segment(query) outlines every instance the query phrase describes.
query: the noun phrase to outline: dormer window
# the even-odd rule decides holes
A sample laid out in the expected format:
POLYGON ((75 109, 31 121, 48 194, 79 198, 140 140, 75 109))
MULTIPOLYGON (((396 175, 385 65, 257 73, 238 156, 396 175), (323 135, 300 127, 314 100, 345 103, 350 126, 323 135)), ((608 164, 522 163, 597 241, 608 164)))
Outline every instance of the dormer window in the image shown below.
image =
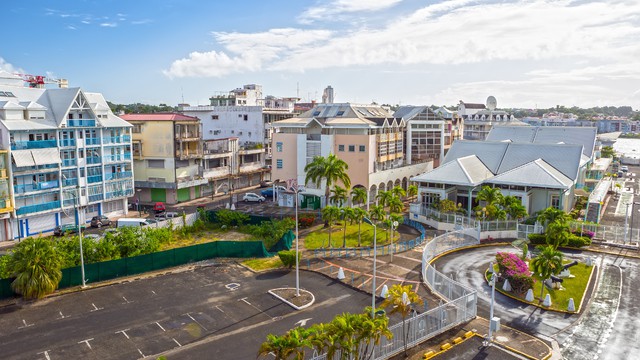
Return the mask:
POLYGON ((74 119, 74 117, 72 113, 69 113, 68 115, 68 119, 74 119))

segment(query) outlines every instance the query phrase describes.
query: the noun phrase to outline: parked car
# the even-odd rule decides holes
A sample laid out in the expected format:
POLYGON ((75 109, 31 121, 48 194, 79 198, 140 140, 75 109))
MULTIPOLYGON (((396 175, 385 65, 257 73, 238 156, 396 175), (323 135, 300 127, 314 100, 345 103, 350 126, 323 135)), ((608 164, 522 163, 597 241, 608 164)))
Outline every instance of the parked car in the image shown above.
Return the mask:
POLYGON ((126 227, 140 227, 144 225, 147 225, 147 219, 139 218, 121 218, 117 220, 116 225, 117 228, 126 227))
POLYGON ((260 203, 265 201, 266 200, 265 197, 254 193, 245 193, 242 200, 245 202, 258 202, 260 203))
POLYGON ((97 242, 99 242, 102 237, 103 236, 101 236, 97 234, 84 234, 83 237, 83 239, 86 239, 91 240, 97 242))
POLYGON ((267 198, 273 197, 274 194, 273 189, 274 188, 270 188, 268 189, 262 190, 260 194, 264 197, 267 198))
POLYGON ((165 213, 160 213, 155 215, 155 218, 158 219, 166 219, 178 217, 180 215, 176 212, 163 212, 165 213))
POLYGON ((261 188, 270 187, 273 185, 272 181, 266 180, 260 182, 260 186, 261 188))
MULTIPOLYGON (((66 224, 59 226, 55 227, 54 231, 54 235, 58 236, 62 236, 66 234, 74 234, 78 233, 78 228, 79 227, 74 224, 66 224)), ((80 229, 84 229, 84 225, 80 225, 80 229)))
POLYGON ((156 202, 154 205, 153 209, 156 214, 161 213, 166 211, 166 208, 163 202, 156 202))
POLYGON ((109 218, 103 215, 99 216, 94 216, 91 220, 91 227, 95 227, 100 228, 103 226, 110 226, 112 222, 109 218))
POLYGON ((629 168, 628 170, 628 166, 624 165, 626 166, 621 166, 620 170, 623 172, 626 172, 624 173, 628 172, 629 168))

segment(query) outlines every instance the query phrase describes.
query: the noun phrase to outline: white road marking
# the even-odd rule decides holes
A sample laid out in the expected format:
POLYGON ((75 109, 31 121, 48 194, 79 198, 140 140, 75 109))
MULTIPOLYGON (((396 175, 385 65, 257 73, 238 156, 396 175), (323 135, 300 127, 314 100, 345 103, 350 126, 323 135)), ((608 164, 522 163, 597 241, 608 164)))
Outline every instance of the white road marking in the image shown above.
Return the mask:
POLYGON ((93 340, 93 338, 89 338, 91 339, 82 340, 84 341, 79 341, 78 344, 84 343, 88 346, 91 351, 92 349, 92 348, 89 342, 93 340))
POLYGON ((25 328, 28 327, 35 325, 33 324, 27 324, 26 320, 23 319, 22 321, 24 325, 18 328, 19 329, 25 328))
POLYGON ((165 331, 166 333, 166 330, 158 323, 160 322, 156 322, 156 323, 160 328, 161 329, 163 330, 161 331, 165 331))
POLYGON ((127 339, 131 339, 130 338, 127 334, 126 331, 130 330, 129 329, 125 329, 123 330, 118 331, 114 332, 117 334, 118 333, 122 333, 127 339))
POLYGON ((140 349, 137 349, 140 354, 142 357, 143 359, 145 356, 140 349))
POLYGON ((242 298, 237 301, 242 301, 249 305, 253 305, 246 300, 248 298, 246 297, 244 298, 242 298))
POLYGON ((216 307, 220 312, 225 313, 220 307, 218 304, 216 307))
POLYGON ((155 291, 152 290, 151 292, 155 295, 157 295, 155 291))
POLYGON ((305 318, 307 319, 302 319, 295 323, 295 325, 297 325, 301 327, 307 326, 306 325, 306 323, 313 318, 305 318))
POLYGON ((127 301, 126 297, 122 296, 123 300, 124 298, 125 304, 127 304, 133 302, 128 300, 127 301))
POLYGON ((61 311, 59 311, 60 317, 59 319, 63 319, 67 317, 66 315, 65 317, 61 311))
POLYGON ((174 338, 172 338, 175 343, 180 347, 183 346, 174 338))
POLYGON ((229 283, 231 284, 226 284, 225 287, 231 291, 233 291, 240 287, 240 284, 238 283, 229 283))
POLYGON ((92 302, 92 306, 95 308, 92 310, 90 310, 91 312, 100 310, 104 309, 103 307, 99 308, 93 303, 92 302))
POLYGON ((49 351, 51 350, 47 350, 42 352, 36 353, 38 354, 44 354, 46 360, 50 360, 50 355, 49 357, 48 351, 49 351))
POLYGON ((194 318, 190 315, 190 313, 185 314, 192 320, 206 331, 208 331, 208 329, 201 324, 194 318))
POLYGON ((247 301, 247 297, 246 297, 238 300, 238 301, 242 301, 250 306, 254 308, 260 313, 262 313, 268 316, 273 320, 275 320, 275 318, 264 312, 259 308, 247 301))

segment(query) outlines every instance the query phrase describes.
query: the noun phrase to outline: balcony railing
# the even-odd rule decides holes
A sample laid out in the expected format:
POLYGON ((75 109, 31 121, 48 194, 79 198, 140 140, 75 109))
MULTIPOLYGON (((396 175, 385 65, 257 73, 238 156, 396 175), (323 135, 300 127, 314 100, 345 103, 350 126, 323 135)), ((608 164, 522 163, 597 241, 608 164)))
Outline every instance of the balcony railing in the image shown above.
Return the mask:
POLYGON ((85 138, 85 144, 88 145, 100 145, 100 138, 85 138))
POLYGON ((63 201, 63 205, 64 207, 73 206, 75 205, 75 199, 66 199, 64 200, 63 201))
POLYGON ((63 179, 63 187, 72 186, 78 185, 78 180, 77 178, 73 178, 71 179, 63 179))
POLYGON ((103 155, 104 162, 118 162, 131 160, 131 153, 125 153, 123 154, 103 155))
POLYGON ((67 122, 67 126, 70 127, 95 127, 96 122, 95 119, 68 119, 67 122))
POLYGON ((23 141, 16 141, 11 144, 11 150, 34 149, 39 149, 44 148, 57 147, 56 140, 45 140, 23 141))
POLYGON ((87 157, 86 160, 87 164, 100 164, 101 162, 101 157, 87 157))
POLYGON ((103 201, 103 194, 96 194, 94 195, 89 195, 89 202, 103 201))
POLYGON ((102 138, 103 142, 103 144, 117 144, 128 143, 131 141, 131 137, 128 135, 120 135, 122 136, 108 137, 104 137, 102 138))
POLYGON ((67 167, 76 166, 77 162, 77 160, 75 159, 63 159, 62 161, 62 165, 63 167, 67 167))
POLYGON ((118 179, 132 178, 133 176, 132 172, 130 171, 125 171, 121 172, 109 173, 104 174, 104 175, 106 181, 118 179))
POLYGON ((60 147, 74 147, 76 144, 76 140, 74 139, 60 139, 60 147))
POLYGON ((106 193, 106 199, 109 199, 117 197, 129 197, 133 196, 133 189, 124 189, 122 190, 118 190, 106 193))
POLYGON ((101 182, 102 180, 102 175, 94 175, 92 176, 88 176, 87 178, 87 182, 90 183, 94 183, 101 182))
POLYGON ((38 212, 50 210, 60 208, 60 201, 52 201, 38 204, 28 205, 19 207, 16 211, 16 215, 21 215, 38 212))
POLYGON ((46 190, 54 189, 59 187, 59 180, 52 180, 54 181, 43 182, 32 184, 14 185, 14 193, 23 193, 46 190))

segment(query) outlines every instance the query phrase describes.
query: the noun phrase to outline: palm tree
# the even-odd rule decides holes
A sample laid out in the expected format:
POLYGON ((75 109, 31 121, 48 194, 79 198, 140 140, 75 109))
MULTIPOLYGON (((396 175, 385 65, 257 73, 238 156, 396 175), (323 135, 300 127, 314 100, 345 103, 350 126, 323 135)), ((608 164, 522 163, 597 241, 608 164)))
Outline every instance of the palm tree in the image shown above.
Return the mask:
POLYGON ((391 213, 402 213, 404 210, 404 204, 399 197, 394 196, 388 201, 389 211, 391 213))
POLYGON ((407 193, 409 197, 413 198, 413 197, 417 196, 418 192, 418 188, 417 185, 409 185, 408 190, 407 188, 407 193))
POLYGON ((347 189, 344 188, 336 185, 330 192, 334 194, 330 196, 330 200, 333 204, 339 206, 337 207, 342 207, 345 202, 346 202, 348 198, 347 193, 347 189))
POLYGON ((503 196, 499 188, 493 188, 489 186, 485 185, 477 194, 477 201, 485 201, 485 208, 493 205, 497 205, 502 203, 503 196))
POLYGON ((350 188, 351 184, 350 179, 347 173, 348 168, 348 164, 333 154, 329 154, 326 158, 321 156, 316 156, 310 163, 305 166, 304 170, 306 173, 305 183, 311 182, 319 187, 323 178, 325 183, 325 205, 329 204, 330 187, 340 181, 346 188, 350 188))
POLYGON ((546 243, 556 249, 560 246, 566 245, 568 243, 570 234, 569 226, 567 223, 558 219, 548 224, 546 232, 546 243))
POLYGON ((422 305, 423 301, 419 295, 412 290, 412 285, 406 285, 396 284, 389 289, 388 296, 380 306, 384 308, 391 308, 390 314, 398 313, 401 315, 403 323, 403 336, 405 356, 407 355, 407 335, 408 331, 405 331, 405 324, 406 318, 412 310, 412 304, 422 305))
POLYGON ((56 289, 62 277, 61 269, 62 263, 62 259, 52 242, 43 238, 28 238, 20 242, 14 249, 8 267, 16 277, 11 286, 15 292, 22 295, 26 299, 40 299, 52 292, 56 289))
POLYGON ((382 337, 383 336, 390 340, 393 336, 393 334, 388 328, 389 319, 384 312, 380 313, 376 311, 374 319, 371 318, 372 308, 368 306, 361 315, 363 317, 362 328, 359 333, 359 337, 355 340, 359 343, 365 342, 366 346, 361 353, 361 359, 368 359, 372 358, 372 353, 375 345, 379 344, 382 337))
POLYGON ((549 207, 539 214, 537 220, 543 224, 546 222, 551 223, 557 220, 564 222, 568 221, 568 216, 563 210, 557 209, 553 207, 549 207))
POLYGON ((353 220, 357 222, 358 224, 358 247, 362 246, 361 245, 361 226, 363 219, 367 214, 367 213, 364 209, 357 207, 358 208, 353 208, 353 220))
POLYGON ((383 206, 385 209, 388 205, 390 200, 394 197, 393 193, 389 190, 390 191, 380 191, 377 196, 378 201, 379 199, 379 204, 383 206))
POLYGON ((323 208, 321 213, 324 221, 328 222, 329 234, 328 244, 330 248, 332 245, 331 241, 332 225, 340 216, 340 209, 334 206, 325 206, 327 207, 323 208))
POLYGON ((341 211, 341 216, 344 224, 343 225, 343 248, 346 248, 346 233, 347 223, 354 220, 354 209, 352 208, 342 208, 341 211))
POLYGON ((304 347, 307 346, 308 342, 305 338, 306 330, 299 328, 291 330, 282 336, 278 336, 271 334, 267 334, 267 340, 261 344, 257 357, 264 356, 272 353, 276 360, 284 360, 289 359, 292 354, 296 360, 300 360, 304 359, 304 347))
MULTIPOLYGON (((562 262, 563 258, 563 254, 559 251, 553 248, 553 246, 538 246, 537 248, 542 251, 530 262, 535 273, 540 275, 542 281, 548 279, 551 275, 558 274, 562 270, 563 266, 562 262)), ((541 300, 543 296, 545 285, 544 282, 541 286, 541 300)))
POLYGON ((362 187, 356 187, 351 190, 352 202, 358 204, 363 204, 367 201, 367 197, 368 193, 366 189, 362 187))
POLYGON ((406 196, 406 192, 401 186, 397 185, 395 187, 390 190, 394 196, 398 197, 399 198, 406 196))
POLYGON ((379 222, 383 220, 386 214, 383 205, 374 205, 369 211, 369 216, 373 219, 379 222))

